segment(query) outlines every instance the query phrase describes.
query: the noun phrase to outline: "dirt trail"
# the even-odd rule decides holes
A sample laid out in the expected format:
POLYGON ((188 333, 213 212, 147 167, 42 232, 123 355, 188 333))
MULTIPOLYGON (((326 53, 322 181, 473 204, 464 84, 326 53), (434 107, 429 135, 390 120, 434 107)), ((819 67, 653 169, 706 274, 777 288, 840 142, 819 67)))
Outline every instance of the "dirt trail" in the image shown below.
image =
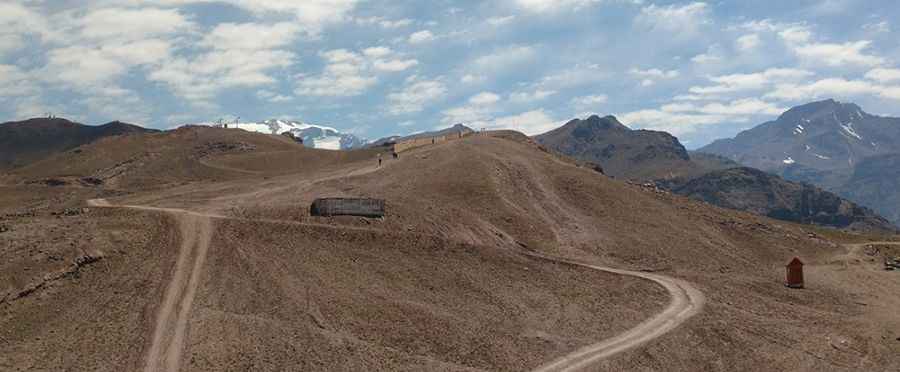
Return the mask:
POLYGON ((700 312, 705 302, 705 296, 696 288, 686 281, 657 274, 617 269, 582 263, 565 259, 532 253, 527 254, 532 257, 620 275, 632 276, 652 281, 661 285, 670 293, 672 300, 668 307, 662 312, 623 333, 580 349, 546 364, 535 370, 540 372, 559 371, 575 371, 583 369, 602 360, 617 354, 640 346, 674 329, 693 316, 700 312))
MULTIPOLYGON (((162 303, 158 309, 152 342, 145 358, 145 372, 166 371, 178 371, 180 367, 192 305, 201 277, 213 232, 211 215, 197 213, 176 209, 135 206, 120 206, 124 208, 164 212, 172 214, 177 221, 182 239, 173 275, 166 289, 162 303)), ((103 199, 88 200, 89 205, 95 207, 117 207, 103 199)))

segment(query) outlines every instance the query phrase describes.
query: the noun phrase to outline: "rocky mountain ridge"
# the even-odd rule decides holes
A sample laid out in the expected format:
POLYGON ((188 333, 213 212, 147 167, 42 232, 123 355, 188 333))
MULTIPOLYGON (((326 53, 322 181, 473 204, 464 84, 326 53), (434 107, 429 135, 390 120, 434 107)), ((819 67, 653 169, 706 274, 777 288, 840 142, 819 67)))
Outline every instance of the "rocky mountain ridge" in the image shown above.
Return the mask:
POLYGON ((761 169, 794 181, 810 183, 872 208, 896 224, 900 224, 900 177, 895 167, 900 164, 900 118, 878 116, 867 113, 856 104, 839 102, 829 99, 792 108, 776 119, 740 133, 735 138, 719 140, 698 150, 723 156, 745 165, 761 169))
POLYGON ((535 137, 536 141, 549 149, 580 160, 599 164, 610 175, 635 181, 650 182, 675 193, 722 207, 740 210, 788 221, 858 230, 874 230, 889 231, 895 228, 887 220, 868 209, 844 199, 832 193, 801 182, 793 182, 757 169, 744 167, 726 157, 699 152, 689 153, 676 137, 664 132, 630 129, 612 116, 600 117, 595 115, 583 120, 576 119, 559 128, 535 137))

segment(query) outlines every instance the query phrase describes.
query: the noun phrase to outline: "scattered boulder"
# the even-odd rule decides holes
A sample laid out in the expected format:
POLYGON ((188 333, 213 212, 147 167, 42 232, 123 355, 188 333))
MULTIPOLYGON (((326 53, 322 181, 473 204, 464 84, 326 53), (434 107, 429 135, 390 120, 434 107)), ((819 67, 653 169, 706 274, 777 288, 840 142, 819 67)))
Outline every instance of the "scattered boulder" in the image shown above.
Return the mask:
POLYGON ((10 231, 10 229, 7 225, 3 224, 0 224, 0 233, 4 233, 10 231))

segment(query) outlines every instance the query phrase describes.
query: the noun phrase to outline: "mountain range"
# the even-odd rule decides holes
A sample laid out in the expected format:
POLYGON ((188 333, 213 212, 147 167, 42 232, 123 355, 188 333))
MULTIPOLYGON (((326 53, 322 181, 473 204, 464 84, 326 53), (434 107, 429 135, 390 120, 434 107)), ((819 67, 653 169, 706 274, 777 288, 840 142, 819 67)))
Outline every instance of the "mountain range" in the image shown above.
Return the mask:
POLYGON ((811 183, 872 208, 895 223, 900 223, 900 131, 900 119, 869 114, 854 103, 843 103, 830 99, 792 108, 776 119, 740 133, 735 138, 719 140, 698 150, 704 152, 721 155, 737 162, 781 176, 789 180, 811 183))
POLYGON ((259 133, 280 135, 288 132, 301 139, 306 147, 333 150, 348 150, 362 148, 368 144, 367 140, 349 133, 345 133, 331 127, 311 124, 295 121, 276 119, 272 119, 261 122, 235 123, 212 123, 200 124, 209 126, 236 128, 259 133))
POLYGON ((50 155, 75 148, 84 144, 92 142, 104 137, 128 134, 154 132, 154 130, 144 128, 139 126, 116 121, 97 126, 86 125, 60 118, 34 118, 26 121, 0 123, 0 170, 8 169, 34 162, 50 155))
POLYGON ((651 182, 671 192, 727 208, 741 210, 788 221, 862 230, 893 230, 891 223, 871 210, 807 183, 791 181, 753 168, 743 167, 731 158, 702 152, 690 152, 673 136, 664 132, 630 129, 612 116, 600 117, 595 115, 583 120, 575 119, 556 129, 535 137, 535 141, 551 150, 585 161, 599 164, 608 175, 640 182, 651 182))

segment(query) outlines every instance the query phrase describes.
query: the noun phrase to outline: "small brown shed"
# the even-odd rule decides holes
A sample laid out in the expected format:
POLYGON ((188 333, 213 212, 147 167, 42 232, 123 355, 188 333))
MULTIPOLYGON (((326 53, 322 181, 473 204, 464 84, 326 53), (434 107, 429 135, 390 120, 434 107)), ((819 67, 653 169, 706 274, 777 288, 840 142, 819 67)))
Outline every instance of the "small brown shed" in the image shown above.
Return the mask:
POLYGON ((792 288, 804 288, 803 263, 799 258, 795 257, 794 259, 789 262, 786 266, 786 279, 785 286, 792 288))

